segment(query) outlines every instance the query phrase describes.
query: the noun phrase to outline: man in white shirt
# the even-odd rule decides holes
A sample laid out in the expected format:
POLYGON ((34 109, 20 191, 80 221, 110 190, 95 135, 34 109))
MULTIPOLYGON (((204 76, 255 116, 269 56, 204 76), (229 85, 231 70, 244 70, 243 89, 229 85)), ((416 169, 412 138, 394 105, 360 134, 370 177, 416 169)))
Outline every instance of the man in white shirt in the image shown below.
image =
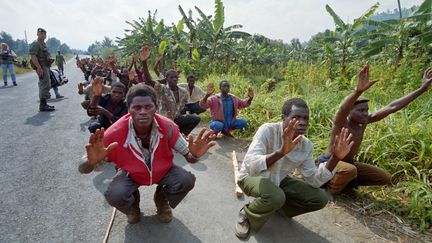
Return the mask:
POLYGON ((345 157, 353 145, 352 136, 346 128, 342 128, 334 144, 333 153, 328 161, 317 168, 313 160, 313 143, 304 136, 309 123, 309 110, 305 101, 298 98, 285 100, 282 110, 282 122, 263 124, 256 133, 242 163, 238 177, 238 184, 245 194, 256 198, 240 210, 238 221, 235 228, 236 236, 242 239, 249 237, 251 228, 257 232, 277 210, 281 209, 286 216, 291 217, 320 209, 326 206, 328 200, 326 194, 320 187, 332 178, 335 173, 334 169, 340 159, 345 157), (294 178, 293 173, 297 168, 303 179, 294 178))
POLYGON ((196 79, 194 75, 191 74, 187 76, 187 83, 178 84, 178 86, 187 90, 188 92, 188 101, 185 105, 184 110, 183 108, 182 114, 189 112, 189 114, 199 114, 206 111, 206 110, 200 107, 199 102, 205 95, 205 92, 199 87, 195 85, 195 83, 196 79))

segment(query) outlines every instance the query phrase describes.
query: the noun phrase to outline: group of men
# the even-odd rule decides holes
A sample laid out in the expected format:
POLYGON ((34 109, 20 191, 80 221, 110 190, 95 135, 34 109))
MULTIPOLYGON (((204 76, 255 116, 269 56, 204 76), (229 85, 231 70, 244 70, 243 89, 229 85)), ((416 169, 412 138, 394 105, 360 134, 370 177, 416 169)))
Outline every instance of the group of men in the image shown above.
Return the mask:
MULTIPOLYGON (((229 82, 223 79, 219 84, 220 94, 214 96, 215 86, 209 85, 205 94, 195 83, 195 76, 187 75, 187 84, 178 84, 178 71, 174 69, 167 70, 157 81, 151 77, 147 63, 151 53, 150 48, 144 46, 139 53, 141 63, 137 63, 139 58, 135 54, 129 67, 120 67, 113 56, 106 61, 94 58, 77 60, 77 66, 84 72, 86 82, 78 84, 78 93, 87 95, 82 104, 88 115, 98 119, 88 127, 91 134, 86 149, 86 161, 79 166, 80 173, 89 173, 103 161, 113 162, 118 169, 105 194, 108 203, 127 215, 128 223, 137 223, 140 219, 140 198, 139 187, 157 184, 154 200, 160 221, 166 223, 172 220, 172 211, 193 188, 195 183, 195 175, 174 164, 174 151, 183 155, 188 162, 195 163, 213 146, 218 132, 230 136, 232 130, 246 127, 246 120, 237 118, 238 110, 250 106, 255 94, 251 88, 247 92, 248 99, 241 99, 231 94, 229 82), (196 139, 190 134, 200 121, 199 114, 210 108, 210 131, 202 129, 196 139)), ((356 161, 355 157, 359 151, 367 124, 376 122, 401 109, 431 88, 432 68, 425 71, 421 87, 406 96, 394 101, 370 115, 368 111, 368 99, 360 96, 377 81, 369 81, 369 68, 367 64, 360 73, 357 87, 343 102, 335 117, 327 152, 319 158, 318 166, 314 163, 312 142, 305 136, 309 123, 309 109, 305 100, 298 98, 287 99, 283 105, 280 122, 263 124, 257 131, 251 143, 238 173, 237 183, 244 193, 254 199, 241 208, 235 226, 235 235, 242 239, 247 238, 252 230, 258 231, 277 210, 288 218, 324 208, 331 197, 346 188, 356 188, 360 185, 387 185, 392 183, 391 175, 380 168, 356 161), (300 173, 300 177, 294 175, 295 169, 300 173)), ((44 83, 49 66, 46 54, 46 46, 41 42, 31 52, 40 80, 41 111, 51 109, 46 103, 48 86, 44 83)))

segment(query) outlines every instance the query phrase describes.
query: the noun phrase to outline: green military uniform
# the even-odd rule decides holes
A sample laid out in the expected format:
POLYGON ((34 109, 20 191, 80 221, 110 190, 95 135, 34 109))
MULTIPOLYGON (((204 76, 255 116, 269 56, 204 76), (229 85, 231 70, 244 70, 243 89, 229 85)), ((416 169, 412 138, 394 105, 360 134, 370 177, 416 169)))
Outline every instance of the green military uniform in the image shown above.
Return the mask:
POLYGON ((30 55, 36 55, 37 59, 43 70, 43 77, 39 79, 39 84, 38 82, 39 90, 39 96, 41 100, 45 100, 50 98, 50 94, 49 91, 51 87, 50 80, 49 67, 50 69, 50 54, 48 50, 48 48, 45 42, 36 40, 31 44, 30 49, 29 51, 30 55))
POLYGON ((58 54, 57 56, 56 54, 55 62, 56 60, 56 64, 59 70, 63 73, 64 69, 64 66, 63 65, 65 61, 64 56, 60 54, 58 54))

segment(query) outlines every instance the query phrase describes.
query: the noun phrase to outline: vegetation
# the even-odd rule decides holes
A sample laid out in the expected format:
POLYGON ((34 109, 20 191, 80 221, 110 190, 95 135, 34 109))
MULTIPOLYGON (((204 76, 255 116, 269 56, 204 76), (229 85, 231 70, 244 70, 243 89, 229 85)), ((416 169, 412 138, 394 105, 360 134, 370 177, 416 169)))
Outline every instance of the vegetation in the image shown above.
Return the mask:
MULTIPOLYGON (((221 0, 215 0, 215 9, 212 15, 204 13, 197 7, 186 12, 179 6, 182 17, 176 24, 166 26, 163 19, 157 19, 157 12, 149 12, 147 16, 128 22, 130 29, 125 30, 125 37, 117 39, 120 54, 128 59, 144 45, 149 45, 154 49, 152 60, 158 54, 164 55, 163 67, 171 67, 173 62, 186 75, 193 72, 199 79, 203 88, 209 83, 217 83, 222 79, 230 80, 232 93, 245 98, 248 85, 256 89, 256 97, 251 107, 240 112, 240 116, 249 120, 249 127, 236 135, 250 138, 262 123, 280 120, 280 109, 285 98, 292 97, 303 97, 308 103, 311 110, 310 128, 307 135, 315 144, 315 152, 317 156, 327 148, 333 117, 343 98, 352 91, 357 80, 357 73, 365 63, 369 62, 371 67, 371 78, 382 80, 365 94, 370 98, 370 110, 374 111, 419 87, 424 70, 431 65, 432 51, 432 0, 426 0, 419 6, 374 15, 379 4, 374 5, 351 23, 345 23, 329 5, 325 8, 335 23, 335 29, 316 34, 305 44, 294 38, 290 43, 270 39, 260 35, 251 35, 240 30, 242 25, 225 26, 224 6, 221 0)), ((430 228, 432 221, 432 184, 430 176, 432 172, 432 121, 431 92, 420 97, 406 108, 380 122, 371 125, 365 135, 363 145, 357 160, 377 165, 393 174, 395 186, 365 189, 379 200, 383 200, 395 211, 418 224, 421 230, 430 228)))
MULTIPOLYGON (((1 33, 0 31, 0 43, 4 43, 3 42, 7 43, 10 48, 11 49, 19 56, 27 56, 28 54, 28 48, 31 43, 27 43, 26 40, 22 39, 18 39, 14 40, 12 36, 6 32, 2 31, 1 33)), ((80 52, 79 50, 71 49, 66 43, 62 43, 61 41, 54 37, 49 37, 46 41, 48 48, 52 54, 56 53, 59 49, 63 54, 70 54, 74 52, 80 52)))

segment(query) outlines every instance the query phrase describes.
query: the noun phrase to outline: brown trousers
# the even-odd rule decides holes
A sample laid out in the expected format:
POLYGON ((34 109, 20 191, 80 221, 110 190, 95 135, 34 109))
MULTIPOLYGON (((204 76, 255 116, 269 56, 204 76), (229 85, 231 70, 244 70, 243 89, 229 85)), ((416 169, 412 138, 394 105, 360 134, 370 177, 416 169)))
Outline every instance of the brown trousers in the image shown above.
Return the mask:
POLYGON ((363 163, 357 162, 353 164, 341 161, 336 165, 336 173, 332 179, 327 183, 327 189, 330 193, 335 194, 340 193, 353 179, 357 178, 359 186, 378 185, 390 185, 392 180, 391 174, 375 166, 363 163))

